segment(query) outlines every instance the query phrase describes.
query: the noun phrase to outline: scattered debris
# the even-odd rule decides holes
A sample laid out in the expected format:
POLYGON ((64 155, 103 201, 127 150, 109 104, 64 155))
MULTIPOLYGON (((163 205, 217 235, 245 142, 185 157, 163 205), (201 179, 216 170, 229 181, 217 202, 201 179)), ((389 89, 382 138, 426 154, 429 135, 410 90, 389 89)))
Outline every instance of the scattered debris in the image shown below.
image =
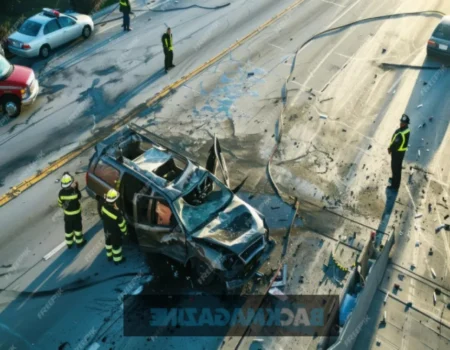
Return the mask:
POLYGON ((427 84, 427 82, 423 82, 423 85, 426 86, 427 84))
POLYGON ((433 297, 434 305, 436 305, 436 300, 437 302, 436 298, 437 300, 436 294, 437 293, 433 292, 433 297))
POLYGON ((331 98, 324 99, 319 101, 319 103, 326 102, 330 100, 334 99, 334 97, 329 97, 331 98))
POLYGON ((416 241, 415 246, 418 247, 420 246, 420 241, 416 241))
POLYGON ((347 132, 347 130, 346 129, 342 129, 342 132, 347 132))
POLYGON ((287 300, 287 296, 279 289, 276 287, 274 287, 269 290, 269 294, 273 295, 274 296, 283 301, 287 300))
POLYGON ((428 120, 431 122, 433 121, 433 117, 431 115, 431 118, 430 116, 428 120))
POLYGON ((272 285, 274 287, 283 287, 286 285, 287 281, 287 264, 283 264, 283 269, 280 269, 280 270, 274 281, 272 285))
POLYGON ((423 104, 419 104, 417 107, 417 109, 419 109, 423 107, 423 104))
POLYGON ((450 216, 450 215, 447 214, 444 218, 444 220, 448 219, 450 216))
POLYGON ((436 274, 433 268, 431 268, 431 271, 433 278, 436 278, 436 274))
POLYGON ((369 145, 368 148, 369 151, 372 147, 372 145, 369 145))
POLYGON ((437 233, 446 226, 444 225, 446 224, 443 224, 441 225, 437 227, 436 226, 435 233, 437 233))
POLYGON ((382 50, 382 54, 386 53, 387 50, 384 48, 382 50))
POLYGON ((254 72, 250 72, 246 75, 249 77, 253 76, 256 74, 254 72))
POLYGON ((432 210, 432 206, 431 203, 429 203, 428 207, 428 211, 430 214, 432 210))
POLYGON ((418 151, 418 156, 419 158, 421 153, 420 152, 420 148, 418 151))
POLYGON ((385 297, 384 300, 384 304, 386 304, 389 296, 389 292, 387 292, 385 297))
POLYGON ((430 247, 428 255, 431 256, 433 255, 433 251, 431 247, 430 247))
POLYGON ((324 114, 321 114, 320 117, 322 119, 328 119, 328 116, 324 114))
POLYGON ((422 214, 417 214, 415 217, 415 219, 419 218, 423 216, 422 214))

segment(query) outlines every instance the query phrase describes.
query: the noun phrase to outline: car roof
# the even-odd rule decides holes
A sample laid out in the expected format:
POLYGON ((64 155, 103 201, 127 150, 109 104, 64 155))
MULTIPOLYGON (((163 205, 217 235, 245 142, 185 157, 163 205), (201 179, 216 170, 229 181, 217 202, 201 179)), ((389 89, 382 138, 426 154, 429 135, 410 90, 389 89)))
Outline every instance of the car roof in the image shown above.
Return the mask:
POLYGON ((444 16, 441 21, 441 23, 448 25, 450 25, 450 16, 444 16))

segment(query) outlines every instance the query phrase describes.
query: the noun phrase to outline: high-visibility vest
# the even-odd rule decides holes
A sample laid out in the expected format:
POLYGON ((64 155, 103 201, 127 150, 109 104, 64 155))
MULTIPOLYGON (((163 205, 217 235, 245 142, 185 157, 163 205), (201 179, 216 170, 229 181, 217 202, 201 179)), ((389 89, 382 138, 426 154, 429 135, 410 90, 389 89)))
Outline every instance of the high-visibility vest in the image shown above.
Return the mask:
POLYGON ((170 50, 168 51, 173 51, 172 39, 172 35, 168 35, 169 39, 168 41, 166 36, 165 41, 166 47, 170 50))
POLYGON ((121 6, 128 7, 128 5, 126 1, 124 0, 120 0, 119 2, 121 6))
POLYGON ((390 145, 392 145, 399 134, 402 138, 402 142, 400 146, 396 151, 401 152, 406 152, 407 148, 406 135, 410 133, 410 130, 408 129, 404 129, 406 130, 398 131, 400 132, 394 134, 390 145))

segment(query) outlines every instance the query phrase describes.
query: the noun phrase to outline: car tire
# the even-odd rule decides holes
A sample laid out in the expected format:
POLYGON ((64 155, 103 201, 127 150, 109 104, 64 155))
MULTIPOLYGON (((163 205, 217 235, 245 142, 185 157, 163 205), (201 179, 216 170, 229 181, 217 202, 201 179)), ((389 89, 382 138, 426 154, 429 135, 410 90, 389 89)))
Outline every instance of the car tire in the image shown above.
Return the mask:
POLYGON ((191 262, 191 271, 194 284, 198 285, 203 287, 211 285, 216 279, 216 275, 215 271, 210 268, 202 261, 198 259, 193 259, 191 262))
POLYGON ((87 25, 83 28, 82 35, 85 39, 87 39, 91 36, 92 30, 90 26, 88 25, 87 25))
POLYGON ((47 43, 40 48, 39 54, 41 58, 45 59, 49 57, 50 55, 51 49, 49 45, 47 43))
POLYGON ((2 99, 2 103, 1 103, 3 111, 8 117, 13 118, 14 118, 20 115, 21 109, 21 102, 19 98, 15 96, 7 96, 2 99))

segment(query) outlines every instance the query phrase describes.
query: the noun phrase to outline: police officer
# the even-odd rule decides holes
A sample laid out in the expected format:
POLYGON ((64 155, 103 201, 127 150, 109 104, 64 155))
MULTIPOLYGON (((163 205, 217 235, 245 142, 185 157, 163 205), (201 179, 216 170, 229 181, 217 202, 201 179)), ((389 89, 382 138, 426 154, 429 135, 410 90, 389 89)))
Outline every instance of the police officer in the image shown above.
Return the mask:
POLYGON ((58 205, 64 210, 65 232, 65 238, 68 249, 72 247, 74 240, 78 247, 82 246, 85 242, 82 232, 82 224, 81 207, 80 203, 81 195, 78 184, 69 173, 66 172, 61 179, 61 184, 62 188, 59 193, 58 200, 58 205))
POLYGON ((120 12, 124 13, 123 14, 123 25, 124 31, 131 31, 132 29, 130 26, 130 19, 131 7, 129 1, 130 0, 119 0, 120 8, 120 12))
POLYGON ((114 189, 110 189, 107 194, 105 199, 106 201, 103 205, 101 211, 101 216, 103 221, 105 236, 105 243, 106 253, 108 260, 113 260, 116 265, 119 264, 125 260, 122 254, 122 235, 127 236, 127 224, 121 212, 117 206, 116 200, 119 198, 119 193, 114 189))
POLYGON ((401 180, 402 164, 409 141, 410 131, 408 127, 410 121, 409 117, 405 114, 403 114, 400 120, 400 128, 395 131, 392 138, 391 143, 388 149, 389 154, 391 154, 391 160, 392 178, 390 178, 391 185, 387 187, 397 192, 399 188, 401 180))
POLYGON ((170 68, 174 68, 175 66, 173 63, 173 41, 172 37, 171 28, 167 28, 166 34, 165 32, 162 37, 162 42, 164 51, 165 59, 165 72, 167 73, 170 68))

